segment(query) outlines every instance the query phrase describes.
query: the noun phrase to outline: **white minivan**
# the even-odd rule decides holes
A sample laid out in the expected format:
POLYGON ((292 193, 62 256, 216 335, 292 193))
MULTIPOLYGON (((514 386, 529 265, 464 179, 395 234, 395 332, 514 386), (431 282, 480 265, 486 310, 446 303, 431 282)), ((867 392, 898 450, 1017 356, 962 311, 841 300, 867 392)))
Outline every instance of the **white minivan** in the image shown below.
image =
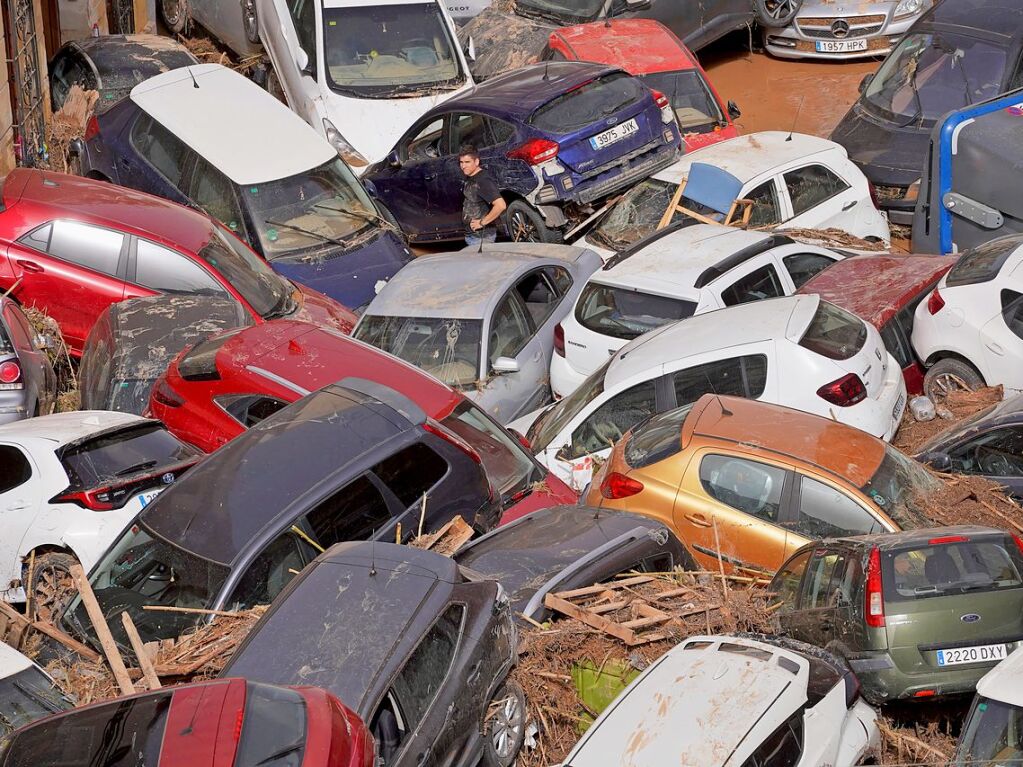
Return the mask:
POLYGON ((328 140, 356 173, 384 157, 413 122, 429 109, 474 85, 453 23, 443 3, 438 0, 256 0, 260 37, 277 73, 290 107, 328 140))
POLYGON ((971 710, 964 723, 952 765, 956 767, 992 767, 1018 765, 1023 761, 1023 680, 1023 650, 1017 649, 1011 655, 985 674, 977 684, 977 693, 971 710))

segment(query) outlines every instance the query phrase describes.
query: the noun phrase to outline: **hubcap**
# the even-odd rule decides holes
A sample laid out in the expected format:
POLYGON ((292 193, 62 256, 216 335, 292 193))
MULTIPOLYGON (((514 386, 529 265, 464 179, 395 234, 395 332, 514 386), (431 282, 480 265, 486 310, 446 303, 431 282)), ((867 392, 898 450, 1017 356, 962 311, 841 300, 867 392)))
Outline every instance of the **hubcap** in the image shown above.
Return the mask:
POLYGON ((791 0, 780 0, 772 6, 768 5, 768 11, 772 18, 778 19, 784 17, 790 12, 791 0))
POLYGON ((179 21, 181 10, 181 5, 180 0, 161 0, 164 17, 169 25, 176 26, 179 21))
POLYGON ((494 703, 499 707, 492 717, 492 743, 495 751, 502 761, 513 758, 517 750, 523 730, 524 722, 524 713, 518 697, 510 691, 505 699, 494 703))
POLYGON ((961 377, 951 373, 944 373, 934 377, 932 391, 934 398, 944 400, 951 393, 957 391, 971 391, 971 389, 961 377))

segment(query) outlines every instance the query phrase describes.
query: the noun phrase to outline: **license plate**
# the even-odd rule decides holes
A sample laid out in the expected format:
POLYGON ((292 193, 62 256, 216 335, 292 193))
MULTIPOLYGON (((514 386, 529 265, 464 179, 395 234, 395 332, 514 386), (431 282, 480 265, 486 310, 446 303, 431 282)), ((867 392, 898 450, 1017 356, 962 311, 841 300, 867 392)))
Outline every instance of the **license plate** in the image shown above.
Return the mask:
POLYGON ((893 420, 897 421, 901 421, 906 401, 905 395, 901 394, 900 395, 892 411, 893 420))
POLYGON ((815 45, 817 52, 833 53, 841 53, 867 50, 867 39, 860 39, 858 40, 828 40, 816 41, 815 45))
POLYGON ((631 119, 624 123, 615 126, 597 135, 590 137, 589 141, 593 149, 599 150, 624 138, 638 131, 638 124, 636 119, 631 119))
POLYGON ((1006 644, 987 645, 940 650, 937 651, 937 660, 938 666, 946 666, 972 663, 998 661, 1007 657, 1006 644))
POLYGON ((162 488, 149 491, 139 494, 136 498, 140 504, 141 508, 144 508, 162 492, 162 488))

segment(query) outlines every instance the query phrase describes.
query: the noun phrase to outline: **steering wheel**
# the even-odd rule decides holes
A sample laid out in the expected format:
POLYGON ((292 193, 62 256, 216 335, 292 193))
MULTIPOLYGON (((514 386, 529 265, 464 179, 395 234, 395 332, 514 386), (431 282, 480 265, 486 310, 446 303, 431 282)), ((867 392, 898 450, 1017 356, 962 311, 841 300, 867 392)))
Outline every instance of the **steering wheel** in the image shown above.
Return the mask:
POLYGON ((999 452, 988 450, 981 446, 977 446, 974 451, 974 463, 983 474, 994 476, 1015 476, 1018 472, 1012 463, 1005 455, 999 452))

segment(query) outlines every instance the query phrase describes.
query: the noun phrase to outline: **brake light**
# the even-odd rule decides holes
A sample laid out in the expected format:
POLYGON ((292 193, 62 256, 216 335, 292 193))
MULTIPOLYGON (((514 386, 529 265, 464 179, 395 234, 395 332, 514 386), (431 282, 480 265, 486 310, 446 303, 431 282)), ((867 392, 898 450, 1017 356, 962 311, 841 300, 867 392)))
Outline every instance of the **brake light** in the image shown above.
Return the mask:
POLYGON ((610 472, 603 480, 600 486, 601 495, 605 498, 610 500, 626 498, 640 493, 644 489, 644 485, 639 481, 624 475, 618 472, 610 472))
POLYGON ((843 407, 851 406, 866 398, 866 390, 864 384, 857 374, 849 373, 841 378, 817 389, 817 395, 832 404, 843 407))
POLYGON ((234 731, 234 737, 235 741, 239 741, 241 736, 244 717, 244 709, 239 709, 237 713, 234 731))
POLYGON ((99 126, 97 117, 94 115, 88 120, 83 138, 87 141, 99 135, 99 126))
POLYGON ((866 589, 865 596, 866 620, 869 627, 879 628, 885 626, 884 605, 880 564, 880 554, 879 549, 875 548, 871 551, 868 564, 866 589))
POLYGON ((875 209, 880 210, 881 208, 878 196, 877 191, 873 183, 868 180, 868 189, 870 198, 875 209))
POLYGON ((531 165, 538 165, 553 159, 557 156, 560 148, 558 143, 547 139, 535 138, 529 140, 520 146, 507 152, 506 156, 510 159, 516 159, 523 160, 531 165))
POLYGON ((466 442, 446 428, 432 419, 428 419, 422 426, 428 432, 447 442, 470 457, 478 466, 483 464, 481 456, 475 449, 466 442))
POLYGON ((175 408, 179 407, 185 404, 185 399, 172 388, 165 379, 161 379, 154 388, 151 394, 151 400, 165 406, 175 408))
POLYGON ((509 429, 510 434, 517 439, 517 441, 528 451, 532 454, 532 447, 528 439, 518 431, 511 429, 509 429))
POLYGON ((1023 556, 1023 539, 1015 535, 1011 535, 1020 552, 1023 556))
POLYGON ((935 289, 928 298, 927 305, 927 310, 932 316, 939 312, 945 306, 945 302, 938 289, 935 289))
POLYGON ((13 360, 8 360, 0 364, 0 389, 6 390, 19 389, 24 387, 22 380, 22 371, 18 362, 13 360))
POLYGON ((652 94, 656 104, 660 109, 662 122, 666 124, 671 123, 675 118, 670 102, 666 95, 656 89, 651 89, 652 94))
POLYGON ((966 536, 945 536, 943 537, 939 537, 928 540, 928 545, 936 545, 952 543, 968 542, 969 538, 966 536))
POLYGON ((931 697, 935 695, 936 691, 933 689, 925 689, 915 692, 913 697, 918 698, 931 697))
MULTIPOLYGON (((58 495, 51 499, 49 503, 71 503, 93 511, 107 511, 116 509, 114 496, 116 492, 113 488, 106 487, 96 489, 68 492, 58 495)), ((123 502, 123 498, 117 498, 123 502)))
POLYGON ((554 351, 558 356, 565 357, 565 336, 563 327, 559 322, 554 329, 554 351))

